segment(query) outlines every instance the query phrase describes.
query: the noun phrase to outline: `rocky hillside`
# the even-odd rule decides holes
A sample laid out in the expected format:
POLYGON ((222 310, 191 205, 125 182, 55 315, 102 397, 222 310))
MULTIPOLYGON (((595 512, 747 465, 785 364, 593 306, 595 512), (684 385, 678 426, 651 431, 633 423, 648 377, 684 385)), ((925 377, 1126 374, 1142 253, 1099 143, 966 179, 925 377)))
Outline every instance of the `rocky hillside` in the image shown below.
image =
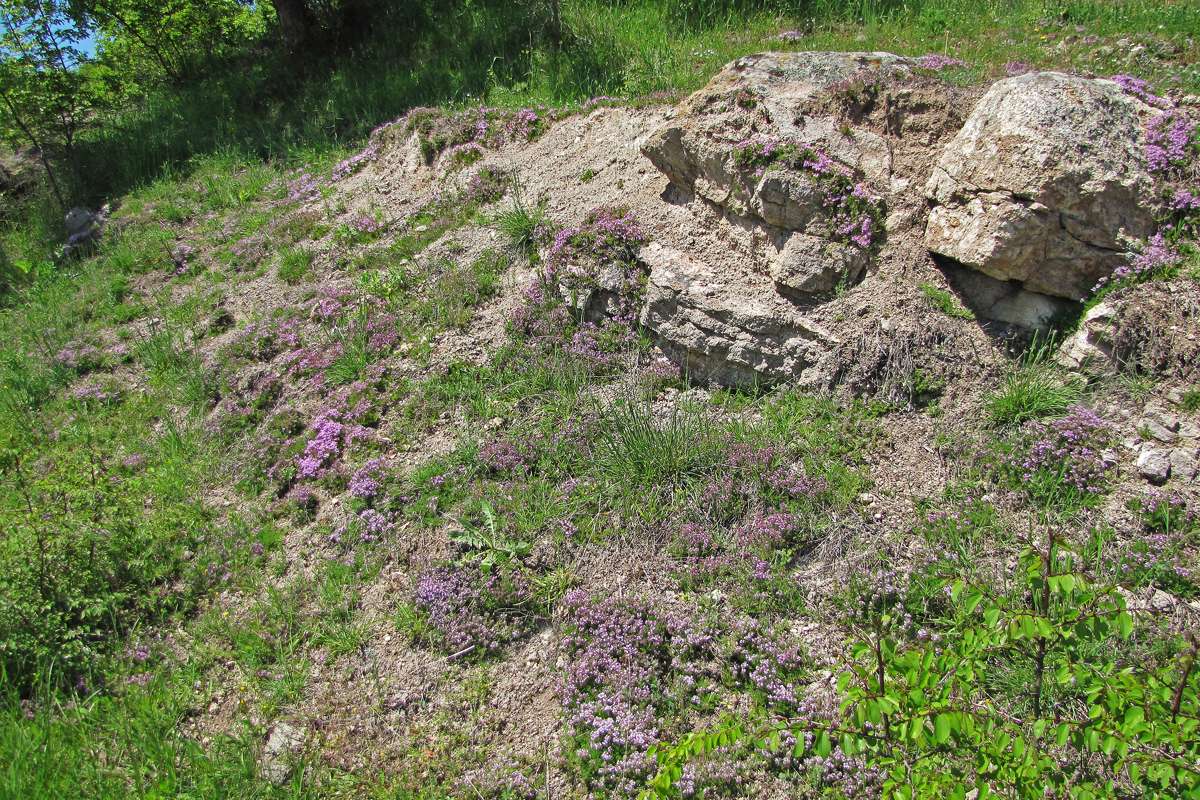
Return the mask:
MULTIPOLYGON (((1077 725, 1036 762, 1038 786, 1108 787, 1114 796, 1141 796, 1142 772, 1089 744, 1084 688, 1094 677, 1138 666, 1181 694, 1145 703, 1197 714, 1197 680, 1176 657, 1200 619, 1200 224, 1196 104, 1157 95, 1144 82, 1024 71, 988 86, 959 85, 955 62, 882 53, 769 53, 738 59, 679 104, 628 106, 601 98, 571 112, 418 109, 376 130, 362 151, 337 165, 278 175, 250 169, 229 180, 199 177, 187 198, 149 189, 115 210, 76 321, 42 320, 60 387, 31 437, 71 448, 72 436, 101 419, 123 444, 93 467, 147 509, 171 508, 156 484, 167 447, 204 466, 183 481, 204 503, 186 521, 193 533, 155 551, 162 562, 131 581, 141 590, 192 598, 185 610, 114 600, 114 612, 145 624, 115 626, 129 645, 113 653, 73 635, 70 621, 38 641, 63 647, 64 671, 85 686, 96 658, 111 659, 126 681, 108 694, 170 693, 178 730, 206 748, 243 736, 265 782, 358 787, 378 782, 400 797, 635 797, 658 775, 662 796, 877 796, 897 773, 930 790, 1005 789, 1028 777, 972 762, 978 747, 964 724, 920 709, 901 750, 856 748, 826 732, 854 728, 869 742, 903 713, 888 697, 947 652, 955 676, 941 710, 998 709, 994 732, 1077 725), (966 678, 960 637, 978 607, 983 631, 1016 631, 989 643, 985 679, 966 678), (661 750, 702 729, 726 737, 699 748, 677 776, 661 750), (1066 619, 1077 596, 1089 619, 1112 620, 1121 635, 1066 619), (1021 619, 1062 626, 1021 636, 1021 619)), ((1194 744, 1155 740, 1145 750, 1173 769, 1169 792, 1195 791, 1194 744)))

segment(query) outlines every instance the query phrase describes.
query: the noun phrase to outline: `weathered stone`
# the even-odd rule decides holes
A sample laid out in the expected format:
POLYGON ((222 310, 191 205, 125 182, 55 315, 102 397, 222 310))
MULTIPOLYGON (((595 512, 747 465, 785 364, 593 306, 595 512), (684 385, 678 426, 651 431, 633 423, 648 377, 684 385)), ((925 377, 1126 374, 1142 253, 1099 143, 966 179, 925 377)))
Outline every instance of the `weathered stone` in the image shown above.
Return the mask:
POLYGON ((821 153, 841 166, 821 169, 846 171, 862 178, 865 185, 881 192, 891 187, 892 151, 884 137, 864 128, 850 128, 829 114, 803 114, 801 106, 837 84, 867 75, 872 79, 910 71, 913 62, 887 53, 816 53, 768 53, 744 57, 728 65, 705 87, 683 102, 674 116, 650 136, 641 151, 677 186, 721 208, 725 213, 765 229, 764 242, 772 242, 776 251, 763 254, 775 262, 772 273, 781 288, 793 292, 826 292, 841 281, 858 279, 863 273, 869 254, 843 243, 845 219, 839 219, 816 170, 778 163, 756 172, 737 163, 736 152, 751 139, 802 148, 821 153))
POLYGON ((1140 427, 1149 438, 1161 443, 1170 444, 1174 442, 1178 439, 1178 435, 1165 427, 1157 421, 1152 419, 1144 419, 1140 427))
POLYGON ((605 264, 595 271, 595 280, 586 286, 574 287, 561 283, 558 288, 560 295, 566 303, 577 311, 585 321, 596 323, 630 313, 625 299, 630 295, 632 278, 624 269, 612 264, 605 264))
POLYGON ((14 152, 8 151, 4 145, 0 145, 0 195, 15 199, 34 189, 37 184, 37 176, 40 171, 37 159, 31 151, 20 151, 14 152))
POLYGON ((1178 417, 1161 408, 1155 407, 1147 407, 1139 424, 1139 430, 1151 439, 1164 444, 1174 444, 1179 438, 1180 421, 1178 417))
POLYGON ((64 227, 68 240, 90 235, 96 223, 95 215, 83 208, 75 207, 67 212, 64 219, 64 227))
POLYGON ((1180 447, 1171 451, 1169 459, 1170 463, 1170 474, 1176 480, 1189 481, 1195 479, 1198 475, 1198 468, 1200 464, 1198 460, 1198 452, 1195 448, 1180 447))
POLYGON ((1177 433, 1181 427, 1181 419, 1175 414, 1158 405, 1148 405, 1145 410, 1144 415, 1144 422, 1156 424, 1172 433, 1177 433))
POLYGON ((641 315, 641 324, 654 333, 661 347, 680 364, 690 379, 709 380, 728 385, 772 384, 798 379, 824 355, 834 342, 832 335, 802 317, 791 304, 771 292, 754 288, 736 276, 718 275, 711 268, 675 250, 655 243, 642 248, 639 258, 650 267, 646 299, 641 315))
POLYGON ((287 781, 292 771, 292 760, 303 747, 305 737, 303 729, 286 722, 279 722, 273 726, 264 745, 260 762, 260 770, 262 777, 276 785, 281 785, 287 781))
POLYGON ((1069 309, 1071 304, 1063 300, 1023 289, 1020 284, 1012 281, 1001 281, 974 270, 951 264, 944 267, 943 271, 956 290, 960 293, 965 304, 979 316, 1031 329, 1046 328, 1056 317, 1069 309))
POLYGON ((924 239, 929 250, 1002 281, 1015 280, 1029 291, 1075 300, 1084 297, 1098 281, 1127 260, 1119 236, 1146 237, 1155 229, 1151 208, 1152 181, 1146 169, 1143 138, 1144 121, 1155 109, 1126 94, 1114 82, 1042 71, 1002 80, 988 89, 961 130, 946 147, 926 186, 926 195, 933 204, 924 239))
POLYGON ((1111 365, 1112 352, 1111 339, 1113 321, 1117 310, 1108 302, 1102 302, 1088 310, 1075 333, 1065 341, 1059 350, 1056 359, 1061 365, 1074 369, 1090 367, 1106 368, 1111 365))
POLYGON ((725 67, 703 88, 681 103, 677 116, 651 135, 642 152, 674 183, 722 205, 733 189, 737 175, 733 162, 733 147, 746 137, 746 122, 754 115, 770 122, 773 134, 790 141, 818 145, 836 159, 866 173, 868 178, 887 179, 890 168, 890 152, 883 138, 856 129, 853 136, 846 136, 837 121, 827 117, 807 117, 794 113, 798 105, 837 84, 867 71, 882 74, 905 74, 915 65, 912 60, 887 53, 794 52, 757 54, 740 58, 725 67))
POLYGON ((1154 447, 1144 445, 1139 453, 1136 464, 1139 475, 1154 484, 1162 484, 1169 478, 1171 470, 1171 464, 1169 451, 1154 447))
POLYGON ((93 213, 85 209, 77 207, 69 210, 64 219, 64 228, 66 236, 66 242, 62 252, 63 257, 89 253, 101 237, 104 225, 110 210, 107 204, 97 212, 93 213))
POLYGON ((771 277, 781 289, 809 293, 828 292, 840 283, 848 283, 858 280, 867 265, 867 254, 858 248, 801 233, 795 233, 788 238, 771 265, 771 277))
POLYGON ((759 182, 751 199, 751 209, 768 224, 787 230, 804 230, 823 210, 823 196, 817 184, 801 175, 785 171, 773 170, 766 173, 759 182))

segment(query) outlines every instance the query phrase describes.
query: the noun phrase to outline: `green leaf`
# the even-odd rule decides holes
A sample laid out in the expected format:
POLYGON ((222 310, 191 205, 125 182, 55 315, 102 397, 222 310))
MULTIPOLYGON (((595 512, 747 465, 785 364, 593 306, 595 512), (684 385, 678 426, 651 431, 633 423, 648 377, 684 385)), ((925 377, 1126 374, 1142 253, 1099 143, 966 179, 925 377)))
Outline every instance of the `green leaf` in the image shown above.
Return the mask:
POLYGON ((934 738, 936 743, 941 744, 945 743, 950 737, 952 725, 951 717, 947 714, 938 714, 934 720, 934 738))
POLYGON ((982 593, 977 589, 972 589, 966 596, 964 602, 964 611, 969 614, 973 612, 983 599, 982 593))

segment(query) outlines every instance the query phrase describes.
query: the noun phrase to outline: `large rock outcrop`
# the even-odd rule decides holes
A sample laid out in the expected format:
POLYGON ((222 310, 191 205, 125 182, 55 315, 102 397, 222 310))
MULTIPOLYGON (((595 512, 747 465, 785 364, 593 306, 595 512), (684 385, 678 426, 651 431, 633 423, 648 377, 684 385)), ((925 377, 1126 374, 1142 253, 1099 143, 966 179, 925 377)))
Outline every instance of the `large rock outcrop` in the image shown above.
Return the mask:
POLYGON ((884 136, 821 111, 821 103, 841 86, 851 89, 909 75, 913 61, 885 53, 768 53, 737 59, 679 106, 674 115, 649 136, 641 151, 675 186, 676 201, 705 207, 704 212, 750 234, 746 263, 716 265, 669 247, 645 247, 641 256, 650 268, 647 298, 640 320, 693 376, 738 385, 796 380, 828 354, 834 339, 800 309, 825 301, 835 289, 860 282, 883 239, 884 196, 892 190, 892 149, 884 136))
POLYGON ((1027 291, 1078 301, 1101 279, 1110 275, 1126 258, 1119 234, 1143 238, 1154 230, 1148 202, 1152 182, 1146 167, 1143 131, 1145 120, 1155 111, 1110 81, 1041 71, 1003 80, 993 85, 976 106, 963 127, 944 150, 925 188, 932 205, 924 241, 931 252, 1002 281, 1014 281, 1027 291))
POLYGON ((683 103, 646 139, 641 151, 670 181, 663 198, 703 221, 705 233, 668 236, 639 254, 650 275, 640 321, 693 376, 725 383, 821 382, 822 374, 836 372, 838 344, 853 340, 878 317, 909 318, 904 288, 932 256, 979 319, 1037 328, 1066 312, 1128 258, 1123 237, 1144 238, 1153 233, 1152 180, 1145 159, 1145 125, 1158 110, 1127 94, 1115 82, 1054 73, 1033 73, 1000 81, 985 91, 955 90, 918 61, 885 53, 768 53, 737 59, 683 103))
POLYGON ((861 279, 880 233, 877 218, 864 222, 869 204, 890 188, 891 151, 885 138, 865 128, 852 128, 828 114, 807 113, 813 99, 837 86, 872 82, 910 73, 914 62, 888 53, 817 53, 768 53, 740 58, 723 69, 708 85, 682 102, 675 117, 650 136, 642 152, 678 187, 761 229, 773 279, 782 291, 812 295, 861 279))
MULTIPOLYGON (((912 60, 886 53, 807 52, 803 53, 767 53, 743 57, 729 64, 704 87, 682 102, 675 117, 652 135, 642 152, 676 184, 689 189, 721 206, 738 192, 739 170, 733 159, 733 148, 754 133, 769 134, 785 140, 820 146, 833 158, 864 173, 868 179, 887 179, 890 167, 890 151, 882 137, 858 129, 850 134, 831 117, 798 113, 806 102, 835 86, 873 73, 883 77, 906 74, 915 66, 912 60)), ((803 194, 784 189, 782 194, 792 196, 802 208, 811 206, 803 194)), ((772 224, 793 228, 803 219, 775 219, 772 224)))

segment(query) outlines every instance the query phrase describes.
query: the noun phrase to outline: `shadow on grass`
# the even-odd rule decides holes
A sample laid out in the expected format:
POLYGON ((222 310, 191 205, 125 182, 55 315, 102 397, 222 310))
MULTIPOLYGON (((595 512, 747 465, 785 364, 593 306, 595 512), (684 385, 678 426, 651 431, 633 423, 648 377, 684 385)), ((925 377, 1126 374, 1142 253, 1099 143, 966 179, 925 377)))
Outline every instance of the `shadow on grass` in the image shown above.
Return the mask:
POLYGON ((491 86, 517 87, 513 94, 552 103, 579 99, 619 86, 621 64, 614 47, 601 36, 569 31, 555 44, 537 4, 491 3, 422 3, 415 14, 374 31, 370 42, 347 54, 319 57, 302 64, 277 52, 259 51, 241 61, 210 65, 210 75, 181 89, 157 92, 106 122, 79 145, 79 198, 91 204, 122 194, 200 156, 222 151, 263 159, 285 159, 296 152, 319 153, 365 136, 372 128, 416 106, 479 103, 491 86))

